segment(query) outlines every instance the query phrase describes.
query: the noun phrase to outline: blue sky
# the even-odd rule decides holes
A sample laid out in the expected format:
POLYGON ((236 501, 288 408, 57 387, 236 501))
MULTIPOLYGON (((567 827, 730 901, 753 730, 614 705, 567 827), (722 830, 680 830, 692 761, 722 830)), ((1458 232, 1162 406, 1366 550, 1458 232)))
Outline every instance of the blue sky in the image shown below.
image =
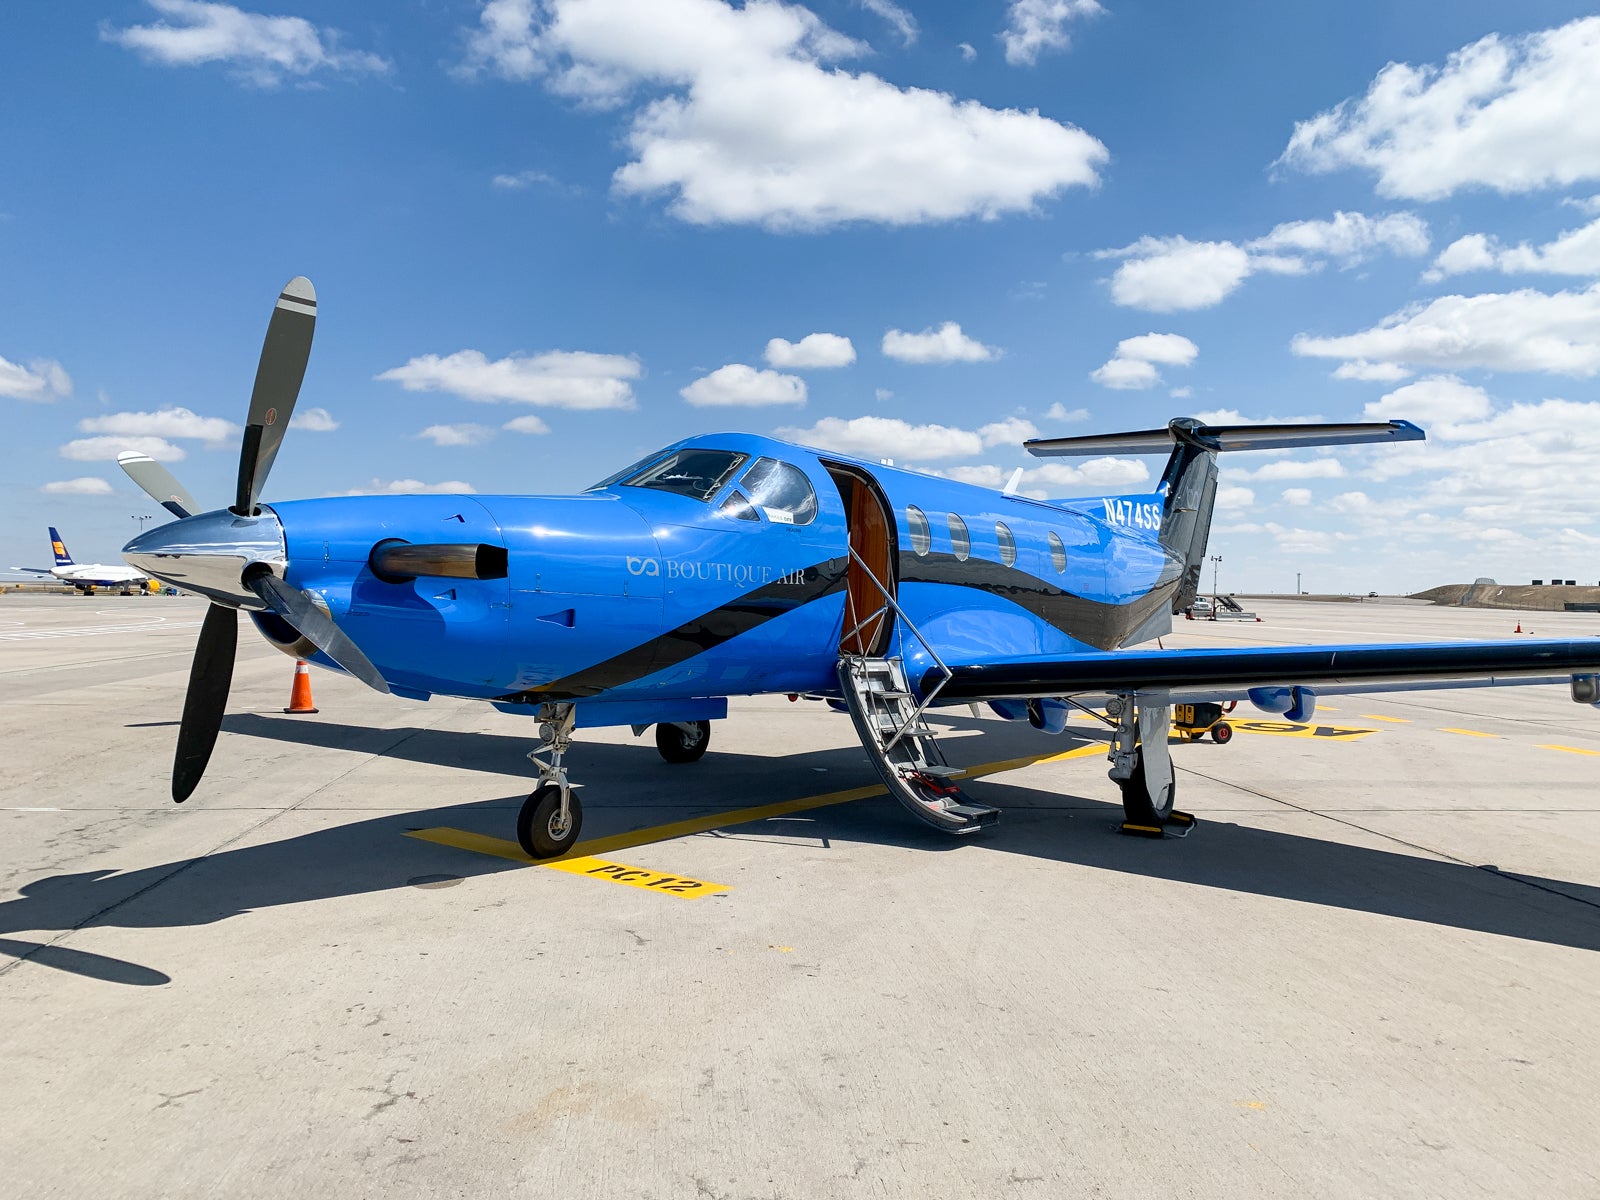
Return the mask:
POLYGON ((152 506, 114 466, 124 445, 160 456, 203 502, 226 503, 260 341, 276 290, 298 273, 318 286, 319 328, 295 429, 278 459, 266 499, 465 484, 478 492, 574 491, 658 444, 716 428, 774 432, 994 485, 1026 465, 1025 490, 1050 495, 1141 490, 1160 462, 1041 463, 1020 452, 1022 436, 1151 427, 1179 414, 1338 420, 1406 416, 1430 429, 1427 447, 1228 459, 1212 548, 1235 589, 1407 590, 1479 576, 1600 578, 1600 399, 1600 18, 1570 3, 1301 6, 1062 0, 937 4, 905 0, 818 0, 810 6, 690 0, 399 0, 387 5, 279 0, 243 7, 178 0, 73 5, 22 0, 0 14, 0 419, 8 445, 0 565, 43 563, 45 524, 58 525, 78 559, 109 561, 152 506))

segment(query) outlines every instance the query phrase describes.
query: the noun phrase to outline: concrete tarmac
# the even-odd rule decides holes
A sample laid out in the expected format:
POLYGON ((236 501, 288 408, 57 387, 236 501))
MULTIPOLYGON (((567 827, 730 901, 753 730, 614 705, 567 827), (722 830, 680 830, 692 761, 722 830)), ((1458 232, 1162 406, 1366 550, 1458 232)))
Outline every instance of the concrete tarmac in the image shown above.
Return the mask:
MULTIPOLYGON (((167 797, 172 744, 203 604, 187 598, 0 598, 0 1063, 0 1193, 31 1197, 869 1197, 1600 1196, 1600 1040, 1600 713, 1549 687, 1329 697, 1304 728, 1241 709, 1231 744, 1173 745, 1181 805, 1201 818, 1192 837, 1151 842, 1124 837, 1096 726, 1077 720, 1061 738, 957 711, 936 717, 951 761, 983 772, 967 790, 1005 811, 999 826, 963 842, 922 827, 878 793, 844 716, 780 697, 735 701, 700 764, 671 767, 628 729, 584 732, 569 761, 585 787, 585 860, 557 869, 504 857, 530 777, 531 722, 462 701, 400 701, 314 670, 315 716, 285 716, 292 664, 244 628, 228 717, 201 789, 181 808, 167 797)), ((1169 644, 1277 644, 1511 636, 1517 613, 1261 600, 1262 623, 1181 622, 1169 644)), ((1538 636, 1600 634, 1594 614, 1522 614, 1538 636)))

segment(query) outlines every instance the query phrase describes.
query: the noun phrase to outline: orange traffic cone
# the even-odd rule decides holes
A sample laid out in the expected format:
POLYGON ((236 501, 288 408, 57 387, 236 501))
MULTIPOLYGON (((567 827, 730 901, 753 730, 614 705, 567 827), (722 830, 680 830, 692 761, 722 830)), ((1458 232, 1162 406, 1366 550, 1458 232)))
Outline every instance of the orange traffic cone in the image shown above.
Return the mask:
POLYGON ((282 711, 288 714, 316 714, 319 710, 313 705, 308 664, 303 660, 297 660, 294 673, 291 694, 290 706, 282 711))
POLYGON ((1523 631, 1519 620, 1514 631, 1517 634, 1521 634, 1523 631))

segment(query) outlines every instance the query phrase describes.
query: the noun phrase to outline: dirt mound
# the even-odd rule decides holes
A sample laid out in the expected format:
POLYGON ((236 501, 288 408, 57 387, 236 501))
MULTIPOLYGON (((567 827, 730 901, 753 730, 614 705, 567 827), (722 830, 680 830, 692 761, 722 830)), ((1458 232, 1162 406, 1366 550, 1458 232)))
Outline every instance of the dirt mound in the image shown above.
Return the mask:
POLYGON ((1412 598, 1443 605, 1501 609, 1513 609, 1535 611, 1563 611, 1568 604, 1600 604, 1600 587, 1479 584, 1451 584, 1436 587, 1412 594, 1412 598))

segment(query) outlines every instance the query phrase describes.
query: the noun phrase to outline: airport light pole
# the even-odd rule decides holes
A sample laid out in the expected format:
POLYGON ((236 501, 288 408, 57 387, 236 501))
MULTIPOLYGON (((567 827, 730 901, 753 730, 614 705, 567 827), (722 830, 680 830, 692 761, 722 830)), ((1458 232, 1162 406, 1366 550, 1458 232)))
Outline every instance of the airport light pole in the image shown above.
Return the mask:
POLYGON ((1219 569, 1222 558, 1220 555, 1211 555, 1210 560, 1213 564, 1214 569, 1213 584, 1213 611, 1215 611, 1215 606, 1219 591, 1217 582, 1219 569))
POLYGON ((143 514, 135 514, 130 517, 139 523, 139 532, 142 534, 145 528, 145 523, 153 519, 153 515, 143 514))
POLYGON ((1297 571, 1296 578, 1296 595, 1301 594, 1301 573, 1297 571))

